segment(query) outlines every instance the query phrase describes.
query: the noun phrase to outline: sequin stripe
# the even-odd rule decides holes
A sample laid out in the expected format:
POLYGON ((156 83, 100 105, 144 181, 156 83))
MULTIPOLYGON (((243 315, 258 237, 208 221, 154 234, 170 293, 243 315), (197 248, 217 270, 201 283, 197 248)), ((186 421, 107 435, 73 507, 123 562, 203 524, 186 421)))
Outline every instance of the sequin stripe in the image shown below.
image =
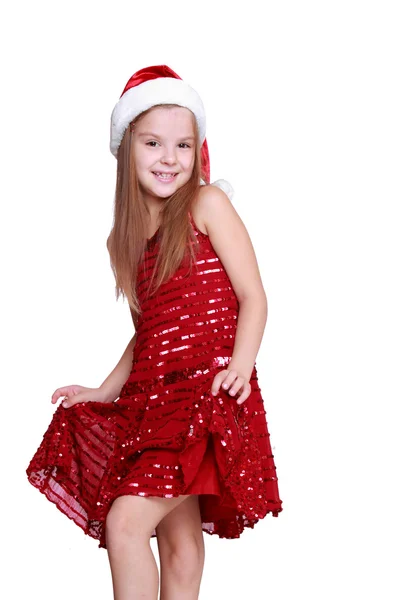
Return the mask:
MULTIPOLYGON (((219 258, 211 248, 204 250, 198 249, 194 263, 190 263, 188 256, 184 256, 180 264, 173 275, 171 275, 169 279, 165 281, 163 285, 167 285, 177 281, 184 281, 189 279, 193 276, 200 277, 214 277, 219 273, 224 273, 225 270, 219 258), (190 264, 192 270, 190 272, 190 264)), ((157 253, 147 256, 144 262, 139 265, 138 270, 138 293, 140 293, 145 284, 149 282, 157 260, 157 253)))
MULTIPOLYGON (((206 374, 208 370, 213 370, 220 365, 223 359, 224 365, 228 365, 230 361, 232 353, 232 344, 229 343, 212 348, 206 347, 202 352, 198 351, 193 355, 185 359, 186 366, 176 373, 176 379, 173 374, 176 370, 175 368, 171 369, 163 368, 162 372, 157 369, 157 367, 150 369, 146 357, 141 358, 129 376, 126 383, 136 383, 138 386, 138 392, 147 388, 151 389, 155 386, 161 383, 164 385, 173 381, 185 380, 189 378, 194 378, 206 374), (200 362, 208 365, 206 367, 201 366, 200 362)), ((174 363, 171 363, 172 368, 174 363)))
MULTIPOLYGON (((172 276, 163 282, 159 289, 177 288, 177 286, 188 285, 217 281, 221 279, 230 285, 230 281, 222 264, 214 253, 207 253, 203 255, 199 254, 192 266, 192 272, 190 272, 189 263, 183 261, 172 276), (207 261, 212 264, 212 268, 204 268, 204 262, 207 261), (193 276, 196 279, 192 280, 193 276)), ((147 263, 145 269, 139 269, 138 278, 138 284, 137 291, 140 296, 142 291, 146 291, 147 285, 150 281, 152 272, 154 269, 156 260, 147 263)))
POLYGON ((163 315, 159 318, 155 318, 145 327, 140 328, 137 332, 136 347, 137 351, 143 349, 150 338, 154 338, 153 341, 161 345, 163 336, 174 335, 174 332, 179 332, 179 335, 188 335, 191 339, 196 340, 200 335, 204 335, 203 340, 213 333, 217 333, 221 330, 230 331, 235 331, 238 315, 234 309, 227 307, 225 311, 217 313, 216 317, 211 317, 200 311, 192 315, 182 314, 179 319, 179 323, 171 321, 171 315, 163 315))
POLYGON ((173 384, 187 383, 192 380, 196 386, 201 384, 199 382, 203 381, 205 376, 214 378, 216 374, 219 370, 228 368, 231 360, 231 349, 228 347, 228 353, 224 355, 217 351, 204 353, 208 359, 200 363, 198 363, 198 356, 191 361, 186 361, 186 367, 184 368, 163 373, 162 378, 158 375, 149 377, 148 369, 136 370, 131 373, 120 392, 120 396, 137 394, 147 389, 157 390, 157 386, 169 388, 173 394, 173 384))
POLYGON ((148 311, 149 330, 155 327, 168 324, 173 319, 187 319, 186 326, 194 322, 198 322, 202 317, 207 320, 211 320, 215 317, 233 315, 237 318, 237 309, 236 302, 224 298, 224 301, 208 302, 206 304, 202 298, 198 301, 194 301, 190 304, 186 304, 183 300, 178 300, 179 304, 165 304, 161 307, 158 307, 148 311))
MULTIPOLYGON (((195 262, 193 268, 193 272, 191 275, 187 263, 179 267, 175 274, 168 279, 164 281, 156 292, 165 292, 165 290, 172 291, 186 286, 190 286, 202 284, 212 283, 218 278, 226 282, 225 270, 220 266, 205 270, 197 267, 195 262), (193 282, 192 277, 197 277, 193 282)), ((153 263, 145 273, 139 275, 137 282, 137 291, 138 297, 142 300, 148 290, 154 268, 153 263)))
MULTIPOLYGON (((163 314, 158 316, 160 318, 155 318, 146 331, 142 330, 137 334, 139 338, 147 337, 161 338, 169 333, 175 334, 174 332, 183 330, 188 336, 191 331, 197 332, 201 326, 211 330, 218 326, 218 322, 223 320, 227 321, 236 322, 237 316, 236 310, 226 306, 215 309, 209 311, 199 308, 193 315, 187 314, 187 310, 176 311, 174 315, 174 319, 171 318, 171 313, 167 315, 163 314)), ((156 343, 159 340, 155 339, 156 343)))
POLYGON ((144 430, 144 440, 141 435, 142 442, 151 439, 152 446, 161 447, 163 446, 170 447, 174 436, 178 436, 181 429, 186 426, 187 420, 187 416, 186 412, 191 409, 189 408, 187 399, 180 407, 174 407, 172 410, 160 412, 156 415, 152 414, 157 411, 153 411, 147 416, 144 426, 148 428, 144 430), (166 431, 170 432, 172 424, 177 424, 180 429, 175 429, 174 433, 170 435, 166 435, 166 431), (162 421, 163 418, 168 419, 169 422, 162 421), (146 435, 151 432, 151 436, 146 435))
MULTIPOLYGON (((148 483, 148 479, 153 474, 137 470, 137 472, 134 471, 128 475, 136 481, 129 483, 125 483, 123 488, 117 492, 122 495, 124 488, 130 492, 130 488, 138 488, 142 491, 136 490, 138 495, 147 495, 144 493, 147 489, 148 495, 152 495, 152 490, 157 489, 163 491, 171 490, 175 487, 177 495, 180 495, 179 490, 182 486, 180 482, 177 483, 170 479, 167 483, 163 479, 164 476, 153 477, 151 483, 148 483)), ((170 497, 172 496, 166 495, 164 497, 170 497)))
MULTIPOLYGON (((161 430, 170 431, 172 422, 175 421, 187 423, 187 416, 186 411, 191 409, 189 404, 190 400, 190 396, 187 395, 181 402, 174 401, 170 401, 161 406, 151 407, 150 408, 143 423, 143 429, 148 428, 145 433, 152 433, 152 440, 156 442, 156 436, 161 430)), ((165 438, 164 434, 164 439, 169 439, 169 437, 165 438)))
POLYGON ((170 370, 168 365, 176 363, 177 360, 190 360, 195 361, 210 353, 214 354, 223 352, 226 353, 229 349, 232 354, 234 343, 234 329, 229 328, 221 333, 211 332, 203 337, 199 340, 187 339, 184 333, 182 333, 181 339, 173 338, 167 339, 164 345, 157 343, 151 343, 155 339, 149 339, 138 347, 135 367, 135 371, 139 372, 144 369, 152 369, 161 366, 160 360, 164 369, 170 370))
POLYGON ((179 336, 189 336, 183 340, 190 339, 194 344, 203 345, 205 340, 210 339, 210 336, 219 334, 224 331, 229 336, 234 336, 238 317, 235 311, 227 309, 222 317, 220 313, 217 318, 210 318, 203 314, 198 314, 191 316, 187 315, 180 319, 179 324, 171 322, 170 318, 159 320, 150 327, 141 329, 137 334, 136 349, 136 355, 137 357, 150 341, 161 346, 166 342, 167 335, 172 336, 177 340, 179 336))
MULTIPOLYGON (((124 430, 120 423, 129 422, 125 415, 116 415, 116 410, 113 405, 104 405, 100 403, 80 403, 68 409, 59 406, 46 433, 46 438, 31 461, 27 471, 29 481, 37 487, 43 489, 52 485, 52 481, 56 482, 60 489, 64 488, 64 494, 75 494, 76 503, 79 497, 82 503, 90 502, 90 488, 94 489, 92 483, 96 484, 96 474, 99 482, 103 475, 110 455, 114 449, 113 443, 118 437, 117 432, 120 427, 123 435, 124 430), (59 439, 60 419, 65 430, 68 434, 64 439, 64 443, 58 446, 61 458, 54 456, 52 449, 54 442, 59 439), (99 414, 95 415, 95 411, 102 411, 115 419, 113 423, 108 423, 109 430, 99 427, 99 414), (95 425, 97 435, 103 436, 94 442, 93 434, 86 437, 91 421, 95 425), (48 476, 47 480, 42 481, 43 465, 48 465, 48 476), (87 477, 87 468, 93 477, 87 477)), ((57 498, 53 496, 55 503, 57 498)))
POLYGON ((231 323, 227 322, 223 328, 210 327, 202 333, 200 329, 195 333, 190 334, 187 329, 181 328, 179 337, 173 335, 167 336, 167 334, 146 338, 140 347, 140 351, 137 356, 139 359, 141 352, 146 351, 149 353, 147 357, 150 361, 156 356, 162 358, 173 357, 172 352, 186 351, 188 358, 194 355, 203 353, 206 348, 209 351, 216 349, 218 345, 228 346, 233 348, 236 329, 236 320, 231 323))
POLYGON ((224 278, 218 278, 218 280, 209 281, 205 280, 201 282, 194 282, 192 278, 192 284, 181 284, 179 287, 162 285, 159 289, 156 296, 152 296, 141 300, 143 311, 147 313, 147 309, 154 310, 165 310, 166 306, 188 304, 191 306, 194 300, 197 304, 202 303, 206 306, 212 304, 217 298, 219 302, 224 301, 239 310, 239 302, 233 290, 229 286, 224 278))
POLYGON ((35 479, 35 474, 34 469, 40 464, 39 470, 44 467, 48 467, 53 465, 58 466, 68 466, 70 462, 70 457, 64 450, 68 448, 72 442, 71 433, 63 416, 61 404, 59 405, 53 415, 50 426, 44 434, 40 444, 30 462, 26 471, 30 476, 33 483, 35 479))
MULTIPOLYGON (((197 343, 186 343, 191 340, 182 339, 179 346, 174 344, 170 346, 166 344, 164 347, 152 344, 148 344, 147 349, 149 354, 139 357, 140 363, 143 363, 148 368, 158 367, 160 360, 166 368, 173 362, 172 357, 176 360, 186 360, 190 361, 201 360, 205 355, 225 353, 233 351, 234 339, 233 335, 229 331, 213 338, 208 337, 197 343)), ((141 368, 138 362, 137 368, 141 368)))
POLYGON ((133 439, 138 431, 143 421, 147 399, 147 394, 137 394, 133 397, 123 398, 109 405, 110 409, 110 418, 115 434, 115 447, 113 451, 110 455, 107 462, 99 471, 99 483, 96 498, 97 499, 96 506, 91 506, 91 517, 95 520, 98 516, 98 506, 100 510, 102 503, 98 499, 100 496, 110 498, 112 497, 112 491, 118 484, 117 475, 123 471, 123 467, 120 461, 121 457, 126 456, 125 450, 128 439, 133 439), (121 428, 121 421, 123 425, 121 428))
MULTIPOLYGON (((141 454, 140 458, 135 465, 129 472, 129 478, 135 479, 138 475, 144 478, 151 478, 154 480, 166 480, 171 481, 180 479, 177 473, 175 472, 179 470, 179 464, 161 464, 160 460, 160 456, 164 457, 165 450, 157 450, 157 452, 147 451, 141 454)), ((167 450, 166 452, 169 457, 173 454, 167 450)), ((164 463, 166 459, 163 458, 162 462, 164 463)))
POLYGON ((148 342, 151 341, 162 346, 163 338, 170 334, 172 342, 177 342, 180 337, 181 341, 188 338, 193 346, 204 346, 208 341, 213 342, 216 335, 234 336, 236 331, 237 321, 237 315, 233 312, 228 311, 223 318, 213 319, 208 322, 198 321, 199 316, 189 317, 181 322, 180 326, 166 327, 170 323, 164 323, 141 330, 136 341, 136 357, 140 353, 138 350, 143 350, 148 342), (174 335, 175 330, 179 334, 174 335))
MULTIPOLYGON (((141 424, 140 435, 137 439, 138 441, 140 436, 142 440, 151 437, 154 444, 157 441, 155 436, 162 428, 166 433, 168 440, 174 435, 171 428, 172 421, 181 421, 184 423, 191 422, 189 415, 185 415, 182 411, 190 410, 191 412, 195 408, 199 408, 199 400, 193 404, 194 398, 198 398, 201 390, 207 395, 207 401, 210 402, 210 393, 211 378, 212 374, 209 374, 206 380, 201 382, 201 384, 194 386, 192 390, 178 390, 176 387, 172 392, 169 388, 165 391, 159 389, 157 394, 153 394, 146 407, 147 413, 141 424), (160 428, 154 423, 159 420, 161 423, 160 428), (152 435, 147 437, 147 427, 148 431, 152 435)), ((200 422, 203 422, 201 415, 199 415, 200 422)), ((228 397, 228 405, 232 399, 228 397)), ((232 411, 231 406, 228 410, 232 411)), ((224 415, 228 409, 226 408, 224 415)))
POLYGON ((196 275, 198 277, 207 278, 203 281, 207 281, 209 277, 210 279, 216 277, 216 274, 220 274, 225 272, 223 267, 219 260, 219 259, 213 257, 204 262, 209 263, 209 262, 216 263, 212 265, 212 266, 208 264, 204 265, 202 269, 197 270, 196 275))
POLYGON ((235 297, 216 298, 214 301, 210 296, 201 297, 201 294, 197 294, 190 300, 185 298, 183 294, 174 302, 168 302, 158 303, 153 307, 143 307, 146 311, 146 323, 141 326, 138 331, 138 335, 142 331, 153 331, 155 327, 160 327, 175 319, 174 326, 181 325, 188 327, 192 323, 197 324, 202 316, 213 323, 213 315, 224 318, 228 315, 237 317, 239 309, 238 303, 235 297), (179 322, 186 318, 186 323, 179 322))
MULTIPOLYGON (((260 409, 258 410, 254 410, 251 414, 252 417, 254 417, 258 415, 266 415, 267 413, 264 409, 260 409)), ((264 424, 265 423, 261 424, 264 425, 264 424)), ((261 402, 262 404, 262 401, 261 402)))
POLYGON ((217 280, 205 280, 200 283, 193 280, 191 284, 175 286, 161 287, 156 297, 144 300, 143 307, 151 306, 152 310, 160 308, 163 309, 168 306, 173 306, 177 303, 180 305, 185 302, 191 306, 192 301, 195 300, 197 304, 203 303, 208 304, 225 301, 234 305, 239 308, 238 300, 231 286, 227 283, 225 278, 220 278, 217 280))
POLYGON ((146 355, 141 358, 128 378, 127 383, 139 383, 143 386, 147 385, 151 390, 155 384, 165 386, 178 381, 182 381, 193 378, 199 378, 205 373, 199 366, 199 362, 208 362, 211 368, 215 365, 219 365, 219 359, 221 355, 229 357, 227 364, 229 364, 232 354, 232 345, 230 342, 226 344, 219 344, 212 348, 208 347, 204 347, 201 351, 192 352, 185 355, 181 354, 178 359, 188 365, 180 370, 176 369, 176 360, 166 360, 158 359, 159 362, 149 359, 146 355))
MULTIPOLYGON (((153 463, 154 459, 147 459, 146 462, 140 461, 138 466, 131 470, 121 486, 116 493, 123 495, 123 488, 139 488, 143 491, 151 489, 164 490, 170 490, 174 488, 178 491, 182 488, 182 482, 180 477, 169 474, 168 469, 179 469, 179 465, 164 465, 153 463), (157 474, 157 468, 159 472, 157 474)), ((141 495, 140 490, 137 494, 141 495)), ((142 455, 145 456, 147 452, 142 455)))
POLYGON ((225 305, 216 309, 210 310, 203 310, 201 306, 192 314, 187 314, 187 309, 176 313, 172 317, 171 313, 160 315, 152 320, 145 329, 141 329, 138 333, 138 340, 140 345, 145 340, 151 339, 156 344, 160 344, 160 348, 165 341, 165 338, 173 340, 184 339, 198 340, 202 334, 205 341, 212 334, 217 334, 225 330, 234 334, 238 316, 237 311, 233 308, 225 305), (175 336, 174 339, 167 336, 175 336))
POLYGON ((181 495, 180 491, 182 488, 182 484, 174 484, 176 482, 159 484, 155 481, 149 483, 145 483, 144 476, 139 476, 137 475, 134 482, 125 484, 118 491, 118 495, 130 494, 134 493, 139 496, 156 496, 168 498, 176 497, 181 495))
POLYGON ((192 394, 191 390, 182 389, 171 394, 169 390, 159 390, 159 393, 149 396, 146 406, 146 410, 144 414, 139 428, 134 434, 133 438, 127 435, 125 437, 124 444, 133 446, 135 451, 136 442, 140 442, 142 451, 148 441, 151 440, 151 446, 160 447, 165 442, 171 449, 173 446, 173 439, 178 437, 183 428, 185 428, 188 420, 187 411, 191 408, 188 403, 192 394), (156 407, 156 399, 161 401, 156 407))
POLYGON ((186 415, 180 413, 186 409, 187 402, 192 390, 185 388, 183 389, 175 389, 172 393, 168 388, 167 390, 159 389, 158 392, 148 397, 146 407, 146 411, 141 421, 141 428, 145 427, 152 421, 163 419, 164 421, 181 417, 186 420, 186 415))
MULTIPOLYGON (((69 421, 70 430, 73 432, 73 436, 81 440, 80 450, 84 451, 83 442, 87 443, 91 450, 99 455, 99 458, 107 459, 109 455, 115 448, 115 440, 123 435, 127 424, 131 424, 132 419, 130 415, 126 415, 122 410, 113 403, 107 404, 96 402, 82 402, 65 409, 60 405, 59 409, 65 412, 64 418, 69 421)), ((140 413, 135 418, 140 419, 140 413)))
POLYGON ((186 407, 188 400, 192 397, 194 385, 191 389, 187 387, 181 388, 178 383, 171 391, 171 388, 159 388, 158 392, 149 397, 149 403, 146 408, 148 411, 147 418, 148 422, 155 414, 154 418, 167 417, 176 412, 176 408, 178 405, 186 407))
MULTIPOLYGON (((218 367, 224 367, 228 365, 231 359, 231 355, 221 356, 215 356, 210 360, 210 354, 206 352, 207 360, 199 363, 197 358, 192 361, 193 365, 169 372, 164 375, 161 384, 163 386, 171 386, 182 381, 186 382, 192 380, 200 380, 206 374, 213 371, 218 367)), ((139 393, 146 389, 152 389, 161 382, 157 379, 147 377, 143 378, 142 373, 138 373, 135 368, 132 372, 120 392, 120 396, 131 395, 139 393)), ((147 370, 143 371, 147 374, 147 370)))
MULTIPOLYGON (((208 267, 208 263, 215 263, 219 266, 222 266, 220 259, 213 250, 212 246, 205 247, 201 244, 194 244, 194 254, 195 260, 193 264, 191 261, 191 257, 187 252, 183 255, 182 260, 172 279, 175 279, 183 275, 185 271, 189 273, 191 264, 194 273, 208 267)), ((142 277, 146 277, 148 272, 154 267, 157 261, 158 248, 152 251, 147 253, 144 259, 138 266, 138 274, 142 277)))
MULTIPOLYGON (((82 404, 69 408, 69 414, 64 414, 64 424, 67 425, 67 429, 71 434, 68 446, 74 448, 76 441, 79 449, 79 457, 80 461, 91 460, 91 467, 95 466, 97 468, 101 467, 108 458, 111 451, 115 448, 105 440, 104 437, 100 440, 92 435, 88 435, 88 431, 81 424, 81 431, 79 431, 79 424, 73 414, 73 409, 75 408, 82 413, 85 409, 82 404)), ((49 435, 48 446, 52 445, 52 439, 58 435, 58 431, 54 432, 56 422, 52 422, 48 431, 49 435)), ((70 464, 60 464, 64 468, 72 468, 75 461, 76 449, 69 454, 70 458, 70 464)), ((49 454, 45 460, 41 456, 41 461, 46 460, 50 464, 56 461, 50 459, 49 454)), ((67 445, 63 445, 63 448, 67 449, 67 445)), ((61 409, 66 413, 66 409, 61 409)))

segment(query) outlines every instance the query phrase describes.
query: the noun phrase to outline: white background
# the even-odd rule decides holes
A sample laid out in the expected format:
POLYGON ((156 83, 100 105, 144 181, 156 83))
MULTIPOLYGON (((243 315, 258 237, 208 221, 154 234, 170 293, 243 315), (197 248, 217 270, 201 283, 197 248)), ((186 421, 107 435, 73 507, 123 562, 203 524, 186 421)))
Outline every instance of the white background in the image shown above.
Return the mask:
POLYGON ((284 509, 278 518, 267 517, 234 541, 206 535, 206 562, 200 596, 202 600, 225 598, 330 600, 399 599, 398 562, 399 516, 398 472, 398 420, 393 417, 399 398, 399 169, 400 148, 399 21, 396 2, 374 1, 187 2, 17 2, 9 4, 1 19, 2 71, 1 115, 2 287, 2 499, 3 598, 112 599, 112 588, 107 553, 26 481, 25 470, 56 408, 49 401, 55 388, 69 384, 99 386, 119 359, 134 331, 127 303, 115 300, 114 283, 105 242, 111 228, 116 162, 108 149, 110 114, 131 74, 148 65, 167 64, 200 93, 206 108, 212 179, 226 178, 235 188, 233 203, 252 237, 269 303, 268 321, 257 361, 284 509))

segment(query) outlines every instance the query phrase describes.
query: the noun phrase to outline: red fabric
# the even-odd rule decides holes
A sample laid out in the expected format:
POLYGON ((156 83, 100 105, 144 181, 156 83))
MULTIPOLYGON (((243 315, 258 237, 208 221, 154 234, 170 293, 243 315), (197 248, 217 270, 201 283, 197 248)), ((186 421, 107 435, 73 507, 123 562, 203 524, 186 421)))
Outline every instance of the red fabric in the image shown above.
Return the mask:
POLYGON ((131 76, 126 85, 121 95, 122 96, 127 90, 140 84, 150 80, 155 79, 162 77, 169 77, 177 79, 183 79, 166 65, 159 65, 157 66, 150 66, 139 70, 131 76))
POLYGON ((202 145, 201 150, 201 162, 203 173, 205 180, 206 183, 210 183, 210 164, 209 153, 208 149, 207 140, 205 139, 202 145))
POLYGON ((233 350, 239 305, 227 274, 208 238, 190 218, 198 245, 197 264, 189 276, 185 259, 175 274, 152 296, 146 297, 150 274, 155 261, 159 241, 158 232, 149 240, 144 262, 139 272, 138 292, 143 312, 138 321, 131 373, 114 403, 85 402, 65 409, 59 404, 40 445, 26 469, 28 481, 89 535, 99 541, 99 548, 106 548, 104 521, 114 498, 126 494, 172 498, 182 494, 198 494, 203 531, 224 538, 238 538, 246 527, 251 528, 270 511, 276 517, 282 509, 274 460, 270 444, 266 415, 255 365, 250 381, 252 393, 241 406, 222 388, 215 397, 209 391, 217 371, 228 367, 233 350))

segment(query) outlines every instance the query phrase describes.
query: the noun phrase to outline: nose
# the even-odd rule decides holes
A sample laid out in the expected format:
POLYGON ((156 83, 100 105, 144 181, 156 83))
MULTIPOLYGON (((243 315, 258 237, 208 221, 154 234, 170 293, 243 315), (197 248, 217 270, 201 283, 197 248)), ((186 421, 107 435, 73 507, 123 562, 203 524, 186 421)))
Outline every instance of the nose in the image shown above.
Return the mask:
POLYGON ((163 156, 161 160, 162 163, 167 164, 175 164, 176 162, 176 152, 175 147, 171 148, 164 147, 164 151, 163 156))

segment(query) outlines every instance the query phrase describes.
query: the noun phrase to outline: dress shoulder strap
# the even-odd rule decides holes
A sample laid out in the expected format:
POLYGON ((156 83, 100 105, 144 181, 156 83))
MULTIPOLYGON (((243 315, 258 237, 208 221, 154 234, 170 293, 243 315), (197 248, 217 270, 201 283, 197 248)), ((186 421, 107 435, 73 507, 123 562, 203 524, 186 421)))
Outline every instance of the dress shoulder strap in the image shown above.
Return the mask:
POLYGON ((188 213, 190 222, 195 233, 199 234, 197 235, 203 238, 208 238, 208 235, 201 231, 197 226, 194 220, 192 213, 189 211, 188 213))

